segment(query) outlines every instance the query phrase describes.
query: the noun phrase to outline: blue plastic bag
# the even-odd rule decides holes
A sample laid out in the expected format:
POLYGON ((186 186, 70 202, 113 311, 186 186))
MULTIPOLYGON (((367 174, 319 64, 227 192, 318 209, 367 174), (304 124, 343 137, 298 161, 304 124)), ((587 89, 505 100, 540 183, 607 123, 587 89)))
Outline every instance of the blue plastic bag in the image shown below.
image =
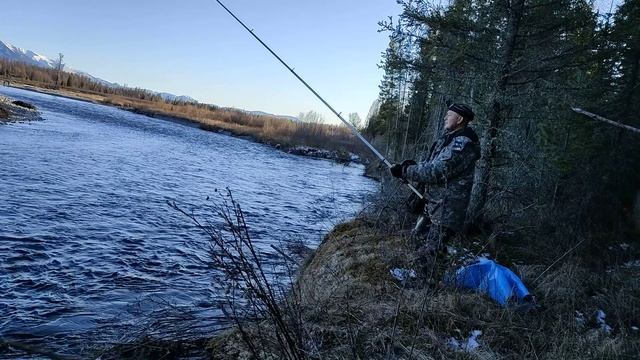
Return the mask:
POLYGON ((528 290, 519 277, 510 270, 492 260, 486 259, 479 259, 478 261, 466 266, 462 267, 452 276, 445 277, 445 283, 465 288, 471 289, 488 294, 490 297, 503 306, 515 301, 520 304, 530 301, 532 298, 528 290))

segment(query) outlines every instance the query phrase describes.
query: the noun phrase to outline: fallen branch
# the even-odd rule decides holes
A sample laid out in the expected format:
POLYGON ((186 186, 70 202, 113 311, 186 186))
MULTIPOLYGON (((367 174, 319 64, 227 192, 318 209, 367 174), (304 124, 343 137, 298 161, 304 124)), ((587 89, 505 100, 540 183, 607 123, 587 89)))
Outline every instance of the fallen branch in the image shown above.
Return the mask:
POLYGON ((616 122, 603 117, 581 109, 579 108, 572 108, 573 111, 587 116, 594 119, 608 123, 614 126, 620 127, 637 133, 640 133, 640 129, 627 125, 616 122))

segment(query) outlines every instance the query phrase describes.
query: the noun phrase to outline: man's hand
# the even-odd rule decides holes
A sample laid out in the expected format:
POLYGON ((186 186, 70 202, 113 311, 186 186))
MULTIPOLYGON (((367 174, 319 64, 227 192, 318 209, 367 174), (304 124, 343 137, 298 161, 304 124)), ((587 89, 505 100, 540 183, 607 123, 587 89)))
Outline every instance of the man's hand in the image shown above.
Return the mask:
POLYGON ((398 164, 394 164, 390 169, 391 175, 397 178, 404 178, 406 174, 406 169, 407 167, 412 165, 416 165, 416 161, 408 159, 410 160, 404 160, 402 163, 398 164))
POLYGON ((397 178, 402 178, 403 176, 403 165, 401 164, 394 164, 390 169, 391 175, 397 178))

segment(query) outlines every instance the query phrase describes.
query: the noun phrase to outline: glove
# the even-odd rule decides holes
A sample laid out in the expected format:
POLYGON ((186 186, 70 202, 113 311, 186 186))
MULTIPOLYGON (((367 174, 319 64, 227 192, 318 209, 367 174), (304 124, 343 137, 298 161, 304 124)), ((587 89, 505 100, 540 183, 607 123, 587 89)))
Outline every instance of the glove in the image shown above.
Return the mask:
POLYGON ((403 176, 403 168, 402 164, 394 164, 390 169, 391 175, 397 178, 402 178, 403 176))
POLYGON ((404 160, 402 163, 398 164, 394 164, 390 169, 391 174, 395 177, 398 178, 404 178, 406 174, 406 169, 407 167, 412 165, 416 165, 416 161, 408 159, 410 160, 404 160))

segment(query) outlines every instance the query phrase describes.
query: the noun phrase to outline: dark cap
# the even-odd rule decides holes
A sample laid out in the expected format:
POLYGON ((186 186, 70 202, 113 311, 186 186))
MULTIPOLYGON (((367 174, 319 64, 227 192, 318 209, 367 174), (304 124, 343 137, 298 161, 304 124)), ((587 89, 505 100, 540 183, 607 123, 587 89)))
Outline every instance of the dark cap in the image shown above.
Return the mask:
POLYGON ((466 120, 471 122, 474 118, 474 113, 471 108, 467 105, 463 104, 453 103, 447 109, 455 112, 461 116, 466 120))

